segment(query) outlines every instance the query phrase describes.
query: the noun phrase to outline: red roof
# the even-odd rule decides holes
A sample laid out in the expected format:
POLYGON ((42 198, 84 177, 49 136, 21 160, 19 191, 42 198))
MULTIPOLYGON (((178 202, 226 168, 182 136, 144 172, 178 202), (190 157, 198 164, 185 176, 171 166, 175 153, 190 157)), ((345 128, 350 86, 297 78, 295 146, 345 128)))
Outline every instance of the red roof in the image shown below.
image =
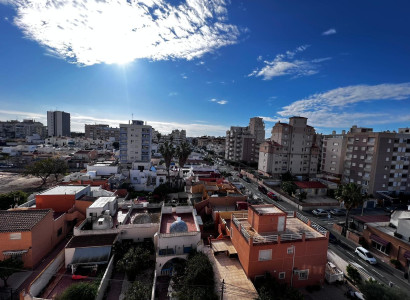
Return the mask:
POLYGON ((303 189, 320 188, 328 188, 325 185, 320 182, 316 181, 297 181, 299 182, 294 182, 298 187, 299 188, 303 189))

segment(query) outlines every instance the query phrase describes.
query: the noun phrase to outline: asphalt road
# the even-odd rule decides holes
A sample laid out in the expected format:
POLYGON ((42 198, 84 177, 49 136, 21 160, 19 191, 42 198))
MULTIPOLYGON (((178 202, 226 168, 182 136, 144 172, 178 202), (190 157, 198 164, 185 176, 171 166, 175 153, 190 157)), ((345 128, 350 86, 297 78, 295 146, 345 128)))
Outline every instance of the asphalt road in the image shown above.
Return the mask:
MULTIPOLYGON (((355 249, 346 243, 340 241, 337 245, 329 243, 329 248, 342 258, 347 262, 353 265, 362 272, 372 277, 376 280, 387 285, 391 282, 394 284, 393 288, 399 288, 410 296, 410 285, 408 281, 402 277, 399 277, 393 272, 391 267, 382 262, 379 262, 375 265, 370 265, 355 255, 354 251, 355 249)), ((292 211, 296 208, 283 201, 278 202, 271 199, 259 191, 256 183, 248 183, 235 175, 231 178, 246 187, 246 192, 250 192, 267 203, 275 204, 285 211, 292 211)), ((343 216, 332 216, 330 219, 326 217, 317 217, 310 212, 300 212, 304 215, 315 222, 329 230, 335 222, 344 221, 345 217, 343 216)), ((223 168, 228 172, 234 172, 228 165, 223 168)), ((360 213, 358 210, 354 214, 360 213)))

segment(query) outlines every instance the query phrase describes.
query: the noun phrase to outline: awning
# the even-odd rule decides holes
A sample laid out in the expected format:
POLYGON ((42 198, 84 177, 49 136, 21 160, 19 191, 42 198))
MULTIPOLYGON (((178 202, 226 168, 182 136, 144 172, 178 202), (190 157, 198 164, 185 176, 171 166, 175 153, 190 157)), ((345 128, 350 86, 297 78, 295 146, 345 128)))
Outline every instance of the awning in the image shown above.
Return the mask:
POLYGON ((71 263, 72 265, 85 264, 103 264, 108 263, 110 257, 111 247, 112 246, 104 246, 102 247, 77 248, 76 247, 71 263))
POLYGON ((403 256, 405 256, 403 257, 409 260, 410 260, 410 251, 406 251, 403 256))
POLYGON ((11 255, 9 256, 17 255, 21 255, 28 252, 28 250, 11 250, 9 251, 3 251, 3 255, 11 255))
POLYGON ((370 237, 371 240, 381 245, 386 246, 390 243, 391 242, 389 242, 378 236, 374 234, 371 234, 370 237))

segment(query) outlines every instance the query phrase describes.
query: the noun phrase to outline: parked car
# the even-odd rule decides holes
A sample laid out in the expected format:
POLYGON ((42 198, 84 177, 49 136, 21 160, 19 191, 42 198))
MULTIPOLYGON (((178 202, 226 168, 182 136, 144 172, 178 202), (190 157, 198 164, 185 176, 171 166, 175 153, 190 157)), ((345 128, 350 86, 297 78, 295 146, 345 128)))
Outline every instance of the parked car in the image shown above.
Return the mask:
POLYGON ((239 174, 239 176, 238 174, 239 178, 243 178, 243 174, 239 174))
POLYGON ((377 262, 373 255, 367 250, 365 248, 361 247, 357 247, 355 250, 355 254, 367 262, 371 264, 376 264, 377 262))
POLYGON ((349 288, 349 290, 345 292, 345 296, 350 299, 358 299, 363 300, 365 299, 362 293, 358 292, 355 291, 349 288))
POLYGON ((317 209, 312 210, 312 213, 317 216, 326 216, 330 213, 326 210, 322 209, 319 208, 317 209))
POLYGON ((258 186, 258 190, 264 194, 267 194, 268 191, 267 190, 264 186, 260 185, 258 186))
POLYGON ((333 244, 338 244, 339 241, 335 235, 330 232, 329 233, 329 242, 333 244))
POLYGON ((346 211, 342 209, 335 208, 335 209, 330 210, 330 213, 335 216, 342 216, 346 215, 346 211))
POLYGON ((278 197, 272 192, 268 192, 267 195, 270 199, 277 201, 278 201, 278 197))
POLYGON ((243 177, 243 180, 249 183, 251 183, 251 180, 247 177, 243 177))

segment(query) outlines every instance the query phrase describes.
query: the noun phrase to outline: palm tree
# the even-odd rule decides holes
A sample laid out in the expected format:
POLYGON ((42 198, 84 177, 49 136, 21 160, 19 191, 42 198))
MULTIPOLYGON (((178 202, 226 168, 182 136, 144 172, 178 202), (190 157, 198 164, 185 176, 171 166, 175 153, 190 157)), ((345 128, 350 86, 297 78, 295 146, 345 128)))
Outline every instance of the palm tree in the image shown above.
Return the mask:
POLYGON ((340 185, 336 191, 336 198, 339 202, 343 203, 346 210, 346 217, 344 226, 342 234, 346 237, 348 226, 348 222, 349 214, 352 209, 362 205, 366 197, 361 191, 361 187, 353 183, 349 183, 345 185, 340 185))
POLYGON ((168 176, 168 181, 169 183, 170 173, 170 167, 172 159, 174 156, 176 151, 172 143, 167 141, 160 146, 159 151, 163 157, 164 159, 167 170, 168 176))
POLYGON ((182 168, 185 164, 188 158, 192 151, 192 149, 189 143, 185 142, 182 142, 176 149, 176 156, 178 157, 179 167, 179 171, 178 175, 180 173, 182 168))

